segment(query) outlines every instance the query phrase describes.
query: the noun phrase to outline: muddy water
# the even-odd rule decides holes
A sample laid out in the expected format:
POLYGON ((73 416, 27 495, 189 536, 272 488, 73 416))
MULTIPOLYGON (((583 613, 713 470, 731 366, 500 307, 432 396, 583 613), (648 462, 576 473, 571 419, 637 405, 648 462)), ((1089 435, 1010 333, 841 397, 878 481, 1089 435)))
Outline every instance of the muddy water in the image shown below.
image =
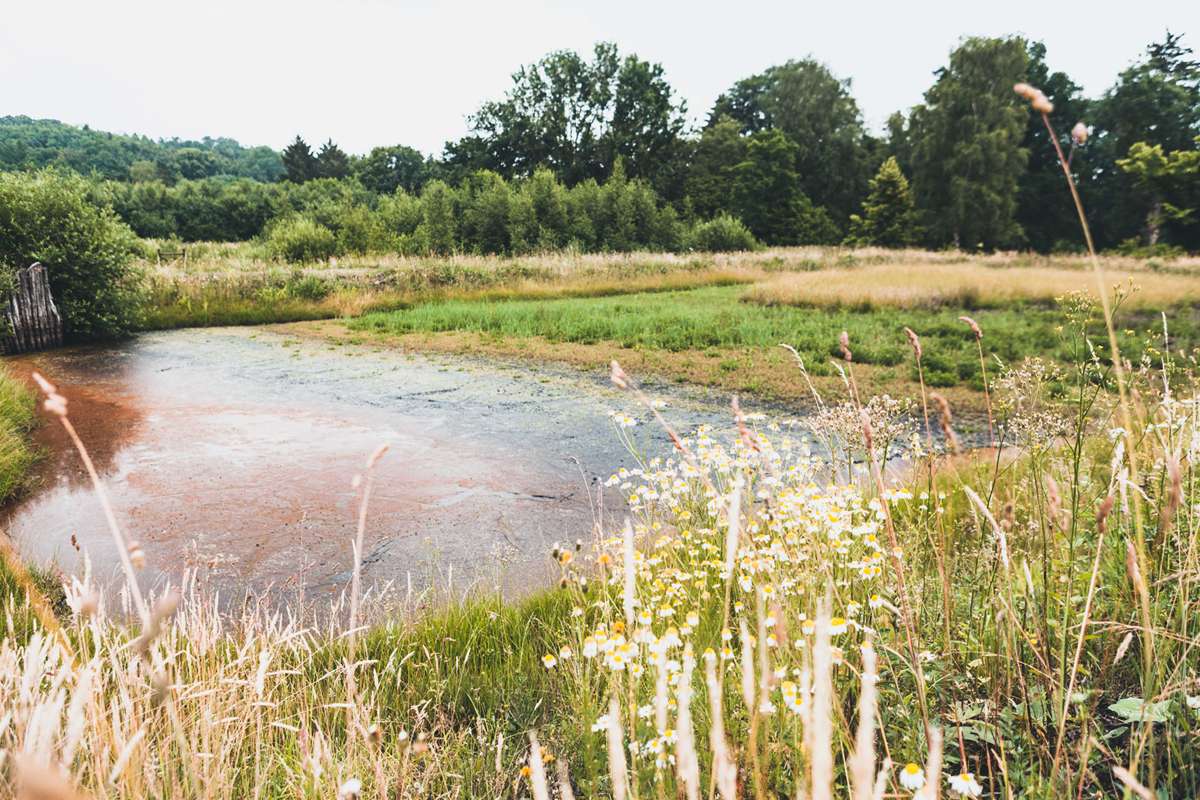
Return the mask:
MULTIPOLYGON (((512 595, 551 581, 548 552, 556 540, 571 541, 592 531, 600 482, 619 466, 634 464, 605 413, 617 409, 638 415, 628 398, 609 387, 602 376, 445 357, 429 358, 293 338, 268 329, 210 329, 151 334, 115 347, 67 349, 8 361, 18 371, 40 370, 69 397, 71 414, 103 475, 120 521, 146 551, 148 580, 176 580, 190 568, 232 597, 251 591, 313 600, 339 591, 348 583, 358 495, 350 481, 381 442, 391 445, 377 472, 365 547, 366 579, 424 587, 495 586, 512 595)), ((99 505, 59 425, 49 422, 38 433, 46 453, 34 493, 6 513, 3 525, 26 558, 79 571, 86 552, 98 577, 111 580, 119 568, 99 505)), ((728 426, 723 398, 681 394, 667 391, 673 419, 685 430, 703 422, 728 426)), ((635 436, 649 452, 668 452, 666 438, 652 426, 638 426, 635 436)))

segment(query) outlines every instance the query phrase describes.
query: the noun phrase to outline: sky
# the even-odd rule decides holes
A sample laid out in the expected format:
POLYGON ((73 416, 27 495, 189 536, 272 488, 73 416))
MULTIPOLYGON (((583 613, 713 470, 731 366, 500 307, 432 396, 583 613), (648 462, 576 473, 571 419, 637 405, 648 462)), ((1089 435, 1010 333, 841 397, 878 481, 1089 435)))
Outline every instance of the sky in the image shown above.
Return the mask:
POLYGON ((824 0, 817 2, 598 0, 591 2, 402 2, 398 0, 104 0, 0 0, 0 114, 51 118, 108 131, 166 137, 229 136, 249 145, 285 146, 297 133, 313 144, 332 138, 348 151, 361 154, 378 145, 406 144, 431 154, 468 131, 466 117, 485 100, 502 97, 516 68, 558 48, 589 51, 596 41, 608 41, 661 65, 695 121, 702 121, 715 98, 737 80, 788 59, 810 56, 826 63, 838 77, 849 78, 867 124, 878 131, 891 113, 915 105, 961 36, 1019 34, 1046 42, 1049 67, 1065 71, 1090 94, 1098 95, 1166 29, 1182 34, 1200 52, 1200 0, 1141 0, 1137 3, 944 0, 824 0))

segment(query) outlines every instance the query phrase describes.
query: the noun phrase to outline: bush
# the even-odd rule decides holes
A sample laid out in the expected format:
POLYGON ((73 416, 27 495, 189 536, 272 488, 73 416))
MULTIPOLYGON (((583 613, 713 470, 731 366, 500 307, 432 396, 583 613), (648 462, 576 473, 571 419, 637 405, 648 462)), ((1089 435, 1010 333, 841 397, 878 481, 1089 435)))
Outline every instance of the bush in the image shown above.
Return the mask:
POLYGON ((729 252, 755 250, 759 244, 753 235, 739 219, 726 214, 721 214, 713 219, 697 224, 689 233, 686 239, 688 249, 706 252, 729 252))
POLYGON ((326 260, 339 254, 337 239, 331 230, 307 217, 295 216, 283 220, 272 226, 267 234, 266 245, 268 253, 274 258, 291 263, 299 263, 326 260))
POLYGON ((133 231, 119 220, 109 205, 99 201, 91 185, 82 178, 53 171, 33 173, 0 173, 0 272, 10 282, 15 270, 39 261, 47 268, 52 293, 62 315, 67 333, 73 339, 102 338, 122 335, 133 329, 138 321, 139 301, 137 273, 130 264, 140 245, 133 231))

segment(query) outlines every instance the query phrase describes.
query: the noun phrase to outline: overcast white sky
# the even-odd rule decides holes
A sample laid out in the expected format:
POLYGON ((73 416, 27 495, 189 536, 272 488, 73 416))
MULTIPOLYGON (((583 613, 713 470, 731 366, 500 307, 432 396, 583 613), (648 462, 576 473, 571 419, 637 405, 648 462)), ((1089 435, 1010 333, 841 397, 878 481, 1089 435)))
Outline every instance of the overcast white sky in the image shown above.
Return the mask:
POLYGON ((1046 42, 1051 69, 1064 69, 1090 93, 1102 93, 1120 71, 1168 28, 1183 33, 1200 52, 1200 0, 1057 2, 953 0, 797 0, 793 2, 608 0, 588 2, 404 2, 397 0, 0 0, 0 115, 22 114, 159 137, 231 136, 244 143, 282 147, 298 132, 314 144, 331 137, 352 153, 401 142, 431 153, 466 131, 465 117, 482 101, 502 95, 515 68, 557 48, 586 50, 602 39, 664 65, 668 79, 687 102, 691 118, 702 120, 715 97, 737 79, 789 58, 813 55, 847 78, 870 126, 879 127, 891 112, 917 103, 961 35, 1021 33, 1046 42))

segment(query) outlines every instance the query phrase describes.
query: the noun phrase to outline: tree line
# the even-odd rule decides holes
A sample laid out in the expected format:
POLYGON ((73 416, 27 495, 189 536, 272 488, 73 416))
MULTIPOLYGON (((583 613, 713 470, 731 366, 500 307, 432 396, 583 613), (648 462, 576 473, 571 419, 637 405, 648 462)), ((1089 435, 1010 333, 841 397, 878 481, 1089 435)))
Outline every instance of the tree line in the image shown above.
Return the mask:
POLYGON ((451 240, 389 223, 386 208, 426 206, 428 186, 451 194, 457 248, 510 253, 553 243, 612 248, 605 235, 584 235, 588 225, 556 226, 545 236, 522 233, 525 197, 552 179, 564 198, 603 191, 616 177, 614 195, 635 190, 640 202, 652 203, 675 235, 634 242, 637 247, 668 241, 685 247, 700 224, 741 237, 728 223, 737 219, 759 242, 772 245, 849 243, 1049 251, 1077 248, 1078 229, 1049 132, 1011 90, 1017 81, 1039 86, 1054 104, 1057 133, 1084 195, 1099 246, 1200 248, 1200 66, 1180 36, 1168 33, 1125 70, 1100 97, 1088 98, 1066 72, 1050 70, 1044 45, 1019 37, 967 38, 953 51, 916 107, 892 115, 882 136, 867 131, 849 82, 812 58, 790 61, 737 81, 718 97, 699 130, 688 129, 686 108, 660 66, 601 42, 588 54, 560 50, 518 70, 505 97, 485 103, 469 119, 471 131, 434 158, 402 145, 378 148, 361 157, 348 154, 331 140, 315 149, 299 137, 270 161, 260 148, 239 148, 228 140, 158 144, 167 155, 156 161, 147 151, 152 141, 70 128, 50 136, 52 124, 11 117, 0 120, 0 169, 60 164, 101 178, 117 212, 143 235, 204 239, 244 239, 271 231, 287 218, 301 215, 344 242, 331 203, 380 220, 374 241, 435 248, 451 240), (467 214, 480 197, 512 214, 505 235, 475 236, 467 214), (1068 131, 1083 121, 1087 143, 1073 141, 1068 131), (212 156, 201 167, 195 151, 212 156))

